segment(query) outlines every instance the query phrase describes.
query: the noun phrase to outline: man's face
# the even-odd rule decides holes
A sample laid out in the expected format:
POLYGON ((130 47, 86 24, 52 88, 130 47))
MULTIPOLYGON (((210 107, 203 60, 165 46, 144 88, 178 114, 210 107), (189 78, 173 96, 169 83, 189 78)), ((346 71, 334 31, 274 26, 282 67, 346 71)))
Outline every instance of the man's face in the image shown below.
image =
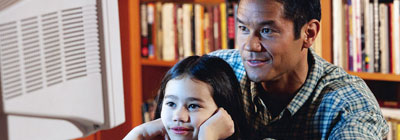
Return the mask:
POLYGON ((245 68, 250 79, 255 82, 264 82, 276 80, 280 78, 284 75, 294 71, 301 65, 299 65, 303 58, 301 54, 304 34, 301 34, 299 39, 295 40, 294 37, 294 33, 293 22, 284 18, 284 8, 282 4, 273 0, 241 0, 239 5, 237 19, 238 17, 238 26, 237 43, 238 43, 245 68))

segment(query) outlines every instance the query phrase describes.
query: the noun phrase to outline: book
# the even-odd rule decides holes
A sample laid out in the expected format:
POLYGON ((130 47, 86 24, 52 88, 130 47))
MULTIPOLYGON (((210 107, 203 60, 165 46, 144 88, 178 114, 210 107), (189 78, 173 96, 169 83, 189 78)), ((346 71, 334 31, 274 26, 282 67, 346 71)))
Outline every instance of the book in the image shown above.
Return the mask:
POLYGON ((176 23, 177 39, 177 54, 177 58, 180 59, 184 58, 184 50, 183 41, 184 43, 183 36, 183 10, 182 5, 178 5, 177 7, 176 16, 176 23))
POLYGON ((227 25, 227 41, 228 49, 234 49, 235 47, 235 20, 234 13, 235 9, 234 8, 235 2, 234 2, 231 0, 227 0, 226 3, 226 7, 227 25))
POLYGON ((204 20, 204 6, 200 4, 195 4, 194 8, 195 12, 195 47, 196 49, 195 54, 200 56, 204 54, 204 20))
POLYGON ((155 5, 152 3, 148 3, 147 6, 147 19, 148 41, 148 58, 150 59, 154 59, 155 57, 155 45, 154 45, 156 41, 155 42, 156 37, 155 33, 155 28, 156 28, 154 23, 155 15, 155 5))
POLYGON ((393 14, 392 18, 393 18, 392 22, 393 26, 392 35, 391 35, 393 42, 393 55, 392 60, 394 65, 393 72, 395 74, 400 74, 400 0, 394 0, 393 3, 393 14))
POLYGON ((183 47, 184 57, 192 56, 194 54, 192 50, 193 39, 192 34, 193 30, 192 29, 193 9, 193 5, 191 4, 183 4, 182 9, 183 7, 183 47))
POLYGON ((227 33, 227 22, 226 20, 227 16, 226 9, 226 5, 225 3, 221 3, 220 6, 220 19, 221 23, 220 21, 221 27, 220 25, 221 32, 220 30, 221 34, 221 49, 228 49, 228 45, 227 38, 228 40, 227 33))
POLYGON ((171 61, 175 60, 175 44, 176 46, 175 42, 176 38, 175 35, 175 29, 174 18, 170 18, 173 17, 174 17, 174 12, 175 4, 173 3, 166 3, 162 5, 162 22, 163 42, 161 50, 162 54, 162 59, 166 61, 171 61))
POLYGON ((378 0, 374 0, 373 3, 373 7, 374 13, 373 11, 374 23, 373 21, 374 25, 374 63, 373 68, 374 66, 374 72, 379 72, 381 71, 380 66, 381 62, 380 60, 381 56, 380 43, 380 35, 379 30, 380 32, 379 25, 379 7, 378 0))
POLYGON ((140 24, 141 34, 141 55, 143 58, 147 58, 149 53, 148 46, 148 34, 147 17, 147 5, 145 4, 141 4, 140 7, 140 16, 141 20, 140 24))
MULTIPOLYGON (((345 37, 344 39, 345 34, 344 29, 345 25, 343 21, 344 21, 344 13, 343 15, 344 10, 344 6, 343 1, 339 0, 333 0, 332 3, 332 14, 332 19, 333 23, 332 26, 332 30, 333 54, 333 64, 342 67, 344 67, 343 60, 344 59, 343 54, 343 46, 345 46, 345 44, 343 44, 345 41, 345 37)), ((319 35, 320 36, 322 35, 322 31, 319 35)))
POLYGON ((221 49, 222 48, 221 45, 221 26, 220 22, 221 24, 220 15, 220 10, 219 6, 214 6, 213 11, 213 28, 214 32, 213 30, 214 38, 214 49, 217 50, 221 49))
POLYGON ((379 6, 379 20, 380 24, 379 28, 380 34, 380 48, 381 54, 380 58, 381 62, 380 72, 385 74, 389 73, 389 28, 388 5, 385 3, 380 3, 379 6))

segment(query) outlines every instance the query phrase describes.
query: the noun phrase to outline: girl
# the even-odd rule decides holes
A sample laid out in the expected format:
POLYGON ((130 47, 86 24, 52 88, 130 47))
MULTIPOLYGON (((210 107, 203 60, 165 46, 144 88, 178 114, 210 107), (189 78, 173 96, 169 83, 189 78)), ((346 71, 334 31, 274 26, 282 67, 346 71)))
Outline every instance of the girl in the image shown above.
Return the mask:
MULTIPOLYGON (((161 118, 163 129, 171 140, 182 139, 188 140, 197 139, 200 131, 206 131, 201 129, 201 125, 207 121, 219 108, 223 108, 232 118, 234 125, 234 134, 226 139, 250 139, 247 135, 250 131, 245 116, 242 97, 240 90, 240 86, 232 69, 225 61, 217 57, 205 55, 201 57, 197 56, 191 56, 181 61, 168 71, 162 81, 157 99, 156 118, 161 118)), ((156 128, 161 126, 153 122, 141 125, 144 128, 154 127, 156 128)), ((144 131, 141 128, 140 136, 135 136, 136 138, 149 136, 149 132, 144 131)), ((124 138, 128 139, 129 135, 136 129, 134 129, 124 138)))

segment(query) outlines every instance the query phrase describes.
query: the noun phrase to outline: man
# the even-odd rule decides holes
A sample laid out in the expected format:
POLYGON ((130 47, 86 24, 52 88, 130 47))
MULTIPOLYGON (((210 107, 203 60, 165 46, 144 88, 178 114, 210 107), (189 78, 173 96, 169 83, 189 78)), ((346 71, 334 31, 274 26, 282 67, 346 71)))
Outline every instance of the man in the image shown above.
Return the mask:
MULTIPOLYGON (((363 80, 357 77, 349 75, 342 69, 329 63, 318 56, 310 49, 319 32, 321 13, 319 0, 240 0, 237 17, 238 23, 237 44, 240 50, 222 50, 211 53, 224 59, 232 66, 241 84, 248 121, 254 128, 254 135, 255 139, 271 138, 276 139, 382 139, 388 132, 388 128, 375 98, 363 80)), ((228 114, 221 109, 202 125, 199 134, 199 139, 222 139, 232 134, 232 123, 228 114)), ((150 128, 144 124, 140 129, 150 128)), ((151 122, 159 125, 159 120, 151 122)), ((153 129, 151 134, 156 134, 153 129)), ((161 129, 156 131, 161 134, 161 129)))
POLYGON ((211 53, 226 60, 234 69, 244 91, 246 111, 256 130, 256 138, 297 139, 381 139, 388 133, 388 128, 375 98, 363 80, 357 77, 349 75, 342 69, 327 62, 315 54, 310 48, 314 42, 320 29, 320 23, 321 13, 319 0, 240 0, 237 17, 238 23, 237 44, 240 50, 223 50, 211 53))

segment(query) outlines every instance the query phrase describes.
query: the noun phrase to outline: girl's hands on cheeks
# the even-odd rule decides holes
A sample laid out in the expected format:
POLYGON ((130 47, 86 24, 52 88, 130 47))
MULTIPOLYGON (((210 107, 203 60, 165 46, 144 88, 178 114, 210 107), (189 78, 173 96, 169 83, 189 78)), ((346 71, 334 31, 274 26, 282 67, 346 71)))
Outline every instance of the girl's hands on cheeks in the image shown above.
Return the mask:
POLYGON ((213 115, 203 123, 200 127, 200 129, 198 137, 199 140, 216 140, 225 139, 232 135, 234 132, 234 123, 231 117, 225 109, 221 108, 219 108, 214 115, 213 115))

